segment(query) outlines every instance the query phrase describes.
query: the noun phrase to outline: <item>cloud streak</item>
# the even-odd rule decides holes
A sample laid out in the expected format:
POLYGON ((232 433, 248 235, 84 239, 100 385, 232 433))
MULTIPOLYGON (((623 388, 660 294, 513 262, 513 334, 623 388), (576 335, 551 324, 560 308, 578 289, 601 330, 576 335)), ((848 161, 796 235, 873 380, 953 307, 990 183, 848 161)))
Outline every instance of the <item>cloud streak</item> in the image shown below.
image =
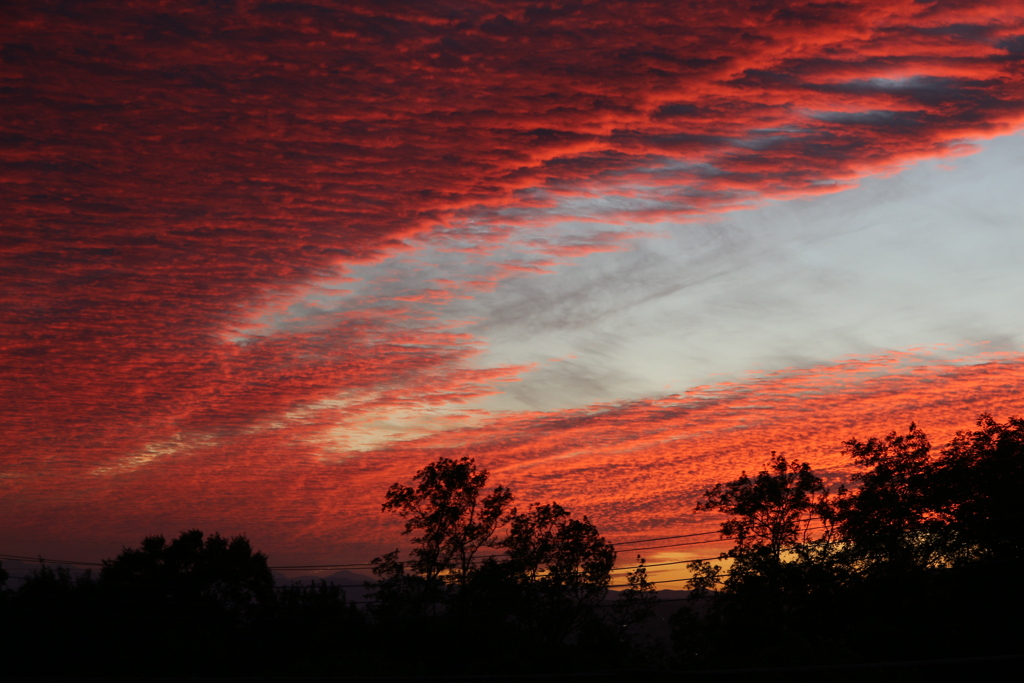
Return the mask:
POLYGON ((17 547, 40 542, 89 550, 98 538, 142 535, 156 528, 171 532, 188 524, 248 531, 279 557, 292 561, 363 561, 398 542, 398 523, 379 513, 381 496, 391 482, 408 480, 414 470, 439 456, 471 456, 517 492, 520 502, 555 500, 591 516, 609 536, 620 540, 706 529, 709 520, 692 515, 692 506, 704 487, 760 466, 772 449, 809 461, 834 484, 850 475, 850 464, 841 455, 841 441, 903 429, 915 419, 938 444, 969 425, 970 416, 987 410, 1000 417, 1015 410, 1024 382, 1024 357, 1018 352, 994 352, 976 348, 922 350, 843 360, 835 363, 750 377, 747 381, 695 388, 681 394, 558 411, 485 415, 471 411, 436 415, 436 421, 449 420, 446 430, 353 452, 325 432, 329 427, 349 431, 360 425, 342 409, 323 406, 285 425, 268 423, 205 441, 157 446, 175 451, 138 467, 129 466, 91 478, 86 486, 71 472, 47 477, 48 486, 69 484, 74 494, 58 497, 29 477, 9 479, 8 507, 22 522, 5 533, 17 547))
MULTIPOLYGON (((285 535, 281 520, 326 517, 344 487, 365 505, 362 465, 339 465, 330 477, 319 463, 354 444, 376 444, 381 422, 409 425, 487 419, 461 410, 529 367, 479 368, 480 340, 454 328, 442 313, 448 303, 592 254, 622 249, 643 234, 633 223, 689 219, 778 199, 832 192, 923 158, 964 153, 974 140, 1011 132, 1024 120, 1021 3, 617 3, 270 3, 42 3, 9 3, 0 22, 1 179, 5 210, 0 256, 0 403, 3 407, 5 506, 42 525, 52 507, 100 504, 97 530, 130 507, 160 520, 156 499, 179 511, 193 495, 227 520, 254 512, 235 493, 207 494, 192 473, 252 496, 297 467, 289 491, 306 503, 254 517, 285 535), (440 279, 413 263, 429 247, 473 267, 440 279), (622 230, 552 237, 541 230, 562 220, 624 225, 622 230), (359 269, 408 258, 395 281, 357 279, 359 269)), ((540 437, 570 418, 527 416, 500 422, 515 434, 521 418, 540 437)), ((401 478, 412 461, 373 458, 381 477, 401 478)), ((331 523, 313 521, 309 533, 327 533, 331 523)), ((661 413, 633 406, 655 425, 661 413)))

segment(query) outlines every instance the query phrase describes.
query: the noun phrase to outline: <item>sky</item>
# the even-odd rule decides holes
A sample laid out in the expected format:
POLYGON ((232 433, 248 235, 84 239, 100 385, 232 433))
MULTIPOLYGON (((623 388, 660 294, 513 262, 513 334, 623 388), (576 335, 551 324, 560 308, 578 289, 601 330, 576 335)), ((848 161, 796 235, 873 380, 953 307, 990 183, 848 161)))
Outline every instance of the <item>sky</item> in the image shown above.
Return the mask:
MULTIPOLYGON (((435 2, 64 2, 33 0, 0 8, 0 231, 0 515, 0 553, 96 561, 157 532, 172 536, 187 528, 247 535, 273 564, 360 563, 402 544, 400 521, 379 512, 385 489, 438 457, 470 457, 515 492, 518 504, 556 501, 593 522, 613 542, 706 531, 718 521, 692 512, 704 488, 758 468, 773 450, 810 463, 834 486, 852 474, 841 443, 904 429, 914 420, 938 446, 985 411, 1000 419, 1023 413, 1024 235, 1024 2, 435 2)), ((703 548, 658 550, 652 559, 701 556, 703 548)))

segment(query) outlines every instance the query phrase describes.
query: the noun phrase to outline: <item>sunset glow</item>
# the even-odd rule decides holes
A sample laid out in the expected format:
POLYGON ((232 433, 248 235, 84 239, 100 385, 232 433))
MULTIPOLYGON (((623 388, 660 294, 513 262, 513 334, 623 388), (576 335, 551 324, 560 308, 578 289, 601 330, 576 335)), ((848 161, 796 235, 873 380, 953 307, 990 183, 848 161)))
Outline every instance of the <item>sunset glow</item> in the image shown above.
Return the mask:
MULTIPOLYGON (((919 424, 938 445, 986 411, 1000 419, 1024 413, 1024 320, 1018 310, 1024 240, 1019 188, 1024 174, 1024 2, 874 1, 840 3, 312 2, 59 3, 37 0, 0 9, 0 188, 4 209, 0 260, 0 471, 4 517, 0 553, 98 560, 148 534, 193 528, 247 535, 275 564, 364 562, 403 543, 397 521, 379 513, 384 490, 439 456, 471 456, 522 503, 556 501, 591 520, 614 542, 710 530, 716 520, 692 515, 704 488, 759 466, 774 449, 808 461, 832 484, 850 476, 841 443, 919 424)), ((705 556, 701 546, 648 554, 650 560, 705 556)))

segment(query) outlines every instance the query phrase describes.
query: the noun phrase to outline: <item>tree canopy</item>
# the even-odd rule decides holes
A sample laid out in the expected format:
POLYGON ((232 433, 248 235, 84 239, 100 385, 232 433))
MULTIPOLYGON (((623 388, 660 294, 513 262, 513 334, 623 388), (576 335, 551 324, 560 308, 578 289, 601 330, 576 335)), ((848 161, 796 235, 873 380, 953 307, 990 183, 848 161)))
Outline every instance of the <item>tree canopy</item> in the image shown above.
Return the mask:
POLYGON ((577 519, 558 503, 532 504, 523 512, 512 506, 514 495, 505 485, 486 489, 490 473, 478 469, 471 457, 457 460, 442 457, 415 473, 413 485, 393 484, 386 493, 382 509, 405 519, 403 534, 412 535, 411 560, 402 561, 398 550, 374 559, 374 607, 379 615, 405 619, 425 615, 472 615, 500 609, 509 624, 530 631, 549 642, 561 642, 594 618, 595 610, 606 596, 616 551, 587 518, 577 519), (489 557, 478 557, 478 552, 485 547, 492 551, 489 557))
POLYGON ((994 648, 1014 649, 1009 631, 984 635, 971 626, 1024 607, 1018 576, 1024 541, 1017 528, 1022 514, 1016 502, 1024 485, 1024 420, 1012 418, 1002 423, 982 414, 973 430, 963 430, 936 453, 924 432, 912 423, 906 432, 846 441, 843 448, 856 470, 846 485, 831 493, 807 463, 794 464, 774 453, 763 471, 753 477, 746 474, 708 489, 696 511, 725 513, 720 535, 736 542, 716 565, 706 561, 692 564, 690 586, 701 602, 682 611, 674 619, 677 648, 689 662, 712 661, 725 656, 725 648, 761 664, 787 657, 762 638, 770 630, 790 643, 805 642, 807 657, 853 657, 857 649, 874 653, 874 658, 939 657, 951 652, 990 652, 994 648))
POLYGON ((119 556, 103 562, 99 578, 100 586, 121 590, 132 596, 178 601, 186 600, 216 603, 232 609, 240 609, 255 603, 272 599, 274 588, 273 575, 268 567, 266 554, 253 551, 247 537, 239 535, 228 539, 215 533, 206 537, 200 529, 184 531, 168 543, 162 535, 147 536, 137 548, 123 548, 119 556))
POLYGON ((508 520, 508 510, 514 497, 506 487, 498 486, 488 493, 483 492, 490 474, 486 470, 478 471, 473 460, 465 457, 457 460, 442 457, 417 472, 414 477, 415 485, 409 487, 396 482, 386 492, 382 510, 395 513, 406 520, 403 534, 418 533, 413 539, 414 569, 430 581, 448 571, 457 581, 464 583, 472 569, 474 558, 479 549, 494 542, 497 529, 508 520))
POLYGON ((810 464, 772 451, 762 469, 707 487, 694 512, 721 516, 720 539, 732 544, 717 560, 690 563, 685 596, 657 594, 644 557, 615 568, 616 550, 591 520, 551 501, 516 507, 512 492, 469 458, 439 458, 385 491, 382 511, 399 517, 408 545, 374 559, 367 600, 346 601, 345 587, 324 582, 276 585, 265 554, 255 551, 245 536, 227 537, 190 529, 169 540, 156 534, 104 561, 98 575, 64 566, 0 567, 0 586, 8 568, 13 574, 0 595, 0 629, 14 673, 71 677, 160 673, 177 676, 322 676, 528 674, 626 669, 667 670, 818 665, 825 667, 889 661, 940 661, 944 673, 962 658, 975 678, 984 662, 1024 656, 1024 631, 1017 616, 1024 610, 1019 494, 1024 488, 1024 419, 985 416, 938 448, 915 423, 901 431, 846 441, 842 447, 852 470, 816 473, 810 464), (62 655, 41 660, 33 655, 41 641, 62 655), (655 639, 660 626, 671 628, 671 644, 655 639), (625 588, 614 598, 608 588, 625 588))

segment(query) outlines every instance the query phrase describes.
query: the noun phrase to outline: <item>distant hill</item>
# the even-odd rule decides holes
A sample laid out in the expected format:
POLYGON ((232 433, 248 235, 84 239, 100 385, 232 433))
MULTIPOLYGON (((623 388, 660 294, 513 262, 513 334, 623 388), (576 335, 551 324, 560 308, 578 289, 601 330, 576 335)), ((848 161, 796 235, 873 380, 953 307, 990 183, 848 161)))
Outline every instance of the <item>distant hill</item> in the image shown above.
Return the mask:
POLYGON ((342 587, 345 592, 346 600, 360 602, 366 601, 368 592, 364 584, 368 581, 373 581, 373 577, 368 574, 363 574, 347 570, 341 570, 331 574, 318 576, 314 575, 304 575, 292 577, 288 577, 278 571, 273 573, 275 582, 278 586, 297 585, 307 585, 313 582, 324 582, 342 587))
MULTIPOLYGON (((38 571, 42 565, 37 561, 27 561, 4 559, 2 562, 3 569, 10 575, 5 587, 10 590, 16 590, 27 576, 33 571, 38 571)), ((52 569, 59 567, 63 567, 69 570, 73 576, 78 576, 90 570, 89 569, 68 565, 62 565, 57 563, 47 562, 46 566, 52 569)), ((92 567, 91 571, 94 578, 99 574, 99 567, 92 567)))

